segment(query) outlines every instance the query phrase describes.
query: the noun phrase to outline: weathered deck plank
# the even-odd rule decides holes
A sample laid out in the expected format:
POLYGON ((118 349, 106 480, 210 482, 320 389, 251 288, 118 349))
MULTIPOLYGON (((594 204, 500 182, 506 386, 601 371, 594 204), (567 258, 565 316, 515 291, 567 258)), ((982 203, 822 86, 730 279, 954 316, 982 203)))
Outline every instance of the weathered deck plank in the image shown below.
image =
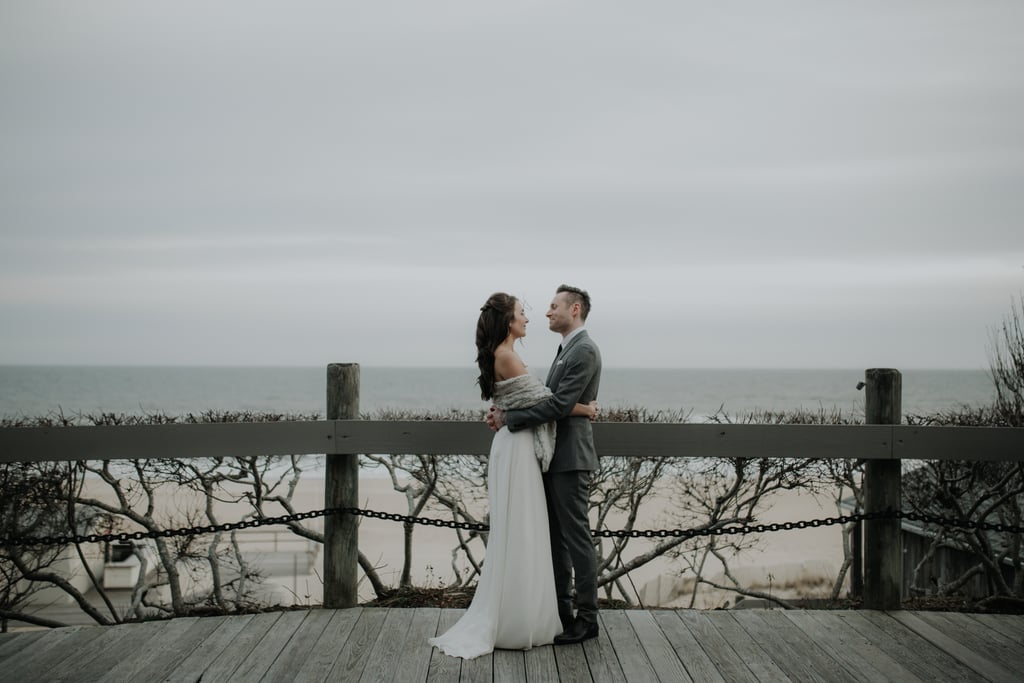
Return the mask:
POLYGON ((1016 681, 1024 667, 1024 616, 942 613, 851 611, 730 611, 604 610, 599 637, 579 645, 538 647, 525 652, 503 650, 468 661, 445 656, 427 644, 427 638, 452 626, 464 610, 356 608, 340 610, 323 609, 226 617, 190 618, 103 627, 74 627, 0 635, 0 676, 3 680, 76 681, 118 680, 209 681, 298 681, 302 683, 339 680, 464 681, 749 681, 753 680, 940 681, 1016 681))
POLYGON ((17 663, 9 663, 2 666, 3 677, 13 681, 30 680, 41 671, 59 664, 86 643, 94 641, 104 632, 100 627, 78 626, 58 630, 50 637, 40 641, 37 647, 32 647, 29 654, 18 658, 17 663))
POLYGON ((125 652, 133 652, 144 646, 152 638, 163 631, 166 622, 155 621, 141 624, 126 624, 94 628, 100 632, 99 637, 91 638, 84 642, 76 638, 74 642, 66 641, 63 656, 48 661, 45 666, 36 671, 36 675, 47 680, 57 680, 69 682, 82 681, 96 681, 118 662, 110 660, 110 653, 125 652))
POLYGON ((377 637, 373 643, 371 654, 358 680, 372 682, 391 680, 396 680, 399 660, 398 655, 411 625, 415 610, 399 609, 388 609, 383 623, 377 637))
POLYGON ((1019 646, 1024 646, 1024 619, 1012 615, 996 614, 978 614, 970 613, 970 618, 1002 634, 1019 646))
POLYGON ((493 653, 493 665, 492 680, 496 683, 517 683, 526 680, 525 652, 517 650, 498 650, 493 653))
POLYGON ((242 683, 249 683, 260 680, 263 676, 277 660, 306 617, 308 612, 300 611, 289 611, 282 614, 270 627, 265 634, 251 650, 246 658, 233 670, 226 680, 242 683))
POLYGON ((386 618, 388 610, 362 609, 351 635, 339 652, 335 664, 328 677, 331 680, 339 680, 352 681, 359 679, 366 665, 378 636, 386 618))
POLYGON ((595 680, 589 670, 584 649, 581 645, 569 645, 553 648, 558 672, 558 681, 566 683, 590 683, 595 680))
POLYGON ((296 680, 306 681, 319 683, 328 679, 343 645, 349 639, 361 613, 361 607, 347 610, 333 610, 333 616, 323 630, 306 659, 298 669, 296 673, 296 680))
POLYGON ((254 615, 245 628, 227 645, 202 674, 202 683, 218 683, 228 680, 238 666, 248 658, 254 649, 283 614, 274 612, 254 615))
POLYGON ((741 659, 759 681, 781 681, 788 680, 788 676, 776 663, 767 651, 749 637, 730 611, 722 610, 709 611, 705 616, 719 632, 724 639, 729 642, 741 659))
POLYGON ((843 665, 833 658, 827 650, 819 647, 815 641, 808 639, 804 632, 787 620, 781 620, 774 616, 769 619, 765 619, 765 613, 758 610, 736 610, 731 612, 738 623, 768 654, 777 665, 794 681, 810 681, 821 680, 823 675, 829 681, 848 683, 854 683, 857 679, 849 673, 843 665))
POLYGON ((976 680, 976 675, 969 669, 943 651, 928 647, 928 643, 885 613, 869 611, 849 612, 849 623, 858 631, 867 636, 872 643, 892 656, 917 676, 925 680, 969 681, 976 680))
POLYGON ((432 646, 428 644, 427 639, 434 636, 437 630, 441 610, 437 608, 422 608, 416 610, 400 652, 400 656, 397 668, 396 681, 423 681, 427 680, 431 658, 432 646))
POLYGON ((626 612, 627 618, 635 633, 638 641, 655 673, 658 680, 671 680, 685 682, 692 680, 682 663, 676 655, 675 650, 664 633, 657 624, 649 611, 631 610, 626 612))
POLYGON ((668 610, 656 610, 651 613, 654 619, 671 644, 677 656, 687 671, 692 680, 703 683, 726 683, 724 679, 713 662, 689 629, 685 626, 676 611, 668 610))
MULTIPOLYGON (((188 657, 222 623, 218 618, 208 619, 196 618, 190 626, 182 631, 174 631, 169 624, 157 638, 147 642, 148 656, 134 658, 138 661, 132 666, 121 665, 111 670, 108 675, 98 680, 108 681, 161 680, 167 672, 174 669, 183 657, 188 657)), ((173 621, 185 621, 177 619, 173 621)))
POLYGON ((204 673, 227 648, 233 647, 236 640, 249 626, 255 615, 243 615, 235 617, 217 617, 209 619, 217 623, 216 628, 164 678, 162 683, 193 683, 202 679, 204 673))
MULTIPOLYGON (((614 683, 625 683, 625 678, 614 647, 602 620, 598 637, 584 642, 582 646, 589 670, 589 674, 594 681, 614 683)), ((564 649, 559 646, 558 650, 564 649)))
POLYGON ((949 614, 937 612, 921 612, 914 615, 945 634, 953 638, 970 649, 994 661, 1005 661, 1015 653, 1019 651, 1019 644, 1014 643, 1011 639, 973 619, 953 619, 949 614))
POLYGON ((334 610, 313 609, 303 612, 296 612, 305 616, 284 644, 280 652, 263 675, 263 679, 268 681, 289 680, 311 655, 314 647, 319 641, 321 636, 334 615, 334 610))
MULTIPOLYGON (((428 673, 428 680, 440 683, 451 683, 459 681, 462 660, 457 658, 447 656, 436 648, 432 648, 428 673)), ((435 635, 441 635, 451 628, 466 611, 462 609, 450 609, 441 611, 435 635)))
POLYGON ((0 662, 13 654, 16 654, 24 648, 30 647, 34 641, 43 637, 46 632, 42 630, 36 631, 23 631, 6 634, 3 641, 0 644, 0 662))
POLYGON ((482 655, 470 660, 463 661, 459 680, 463 683, 492 683, 493 679, 493 664, 494 656, 492 652, 491 654, 482 655))
POLYGON ((541 682, 558 680, 558 670, 553 647, 540 647, 531 649, 525 653, 526 680, 541 682))
POLYGON ((624 677, 628 681, 657 680, 657 675, 632 624, 624 610, 603 610, 599 615, 613 647, 624 677))
POLYGON ((725 680, 730 681, 745 682, 758 681, 753 673, 744 663, 739 655, 722 636, 702 612, 686 610, 680 611, 678 615, 700 644, 725 680))
POLYGON ((891 616, 938 648, 946 652, 987 680, 1005 683, 1019 683, 1021 677, 1019 672, 1010 671, 991 659, 990 655, 983 654, 973 650, 966 644, 936 628, 922 617, 927 613, 917 614, 899 611, 893 611, 891 616))
POLYGON ((52 637, 41 640, 38 646, 32 648, 32 643, 44 635, 46 631, 27 631, 15 635, 22 636, 36 636, 32 638, 9 638, 10 643, 5 643, 9 650, 6 655, 0 657, 0 669, 13 680, 14 676, 10 673, 12 669, 8 666, 3 666, 3 659, 11 654, 15 654, 24 648, 31 648, 31 654, 18 657, 18 666, 13 671, 24 678, 30 672, 36 671, 62 652, 67 650, 65 643, 79 635, 86 638, 98 636, 98 630, 92 631, 94 627, 84 626, 78 626, 56 631, 52 637), (82 630, 88 630, 88 633, 80 634, 82 630), (11 647, 14 643, 18 643, 15 647, 11 647))
POLYGON ((805 634, 805 638, 826 651, 835 659, 844 665, 849 673, 857 680, 870 682, 877 681, 899 681, 903 683, 925 683, 924 679, 917 676, 875 645, 866 637, 846 623, 847 615, 843 612, 834 611, 826 613, 814 610, 788 610, 780 612, 805 634))

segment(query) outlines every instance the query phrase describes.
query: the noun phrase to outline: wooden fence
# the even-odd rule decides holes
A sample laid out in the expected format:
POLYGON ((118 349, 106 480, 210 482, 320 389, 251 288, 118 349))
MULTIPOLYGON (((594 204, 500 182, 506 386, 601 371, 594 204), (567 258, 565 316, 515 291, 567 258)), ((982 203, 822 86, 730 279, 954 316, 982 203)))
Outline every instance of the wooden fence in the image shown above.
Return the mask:
MULTIPOLYGON (((286 454, 326 454, 325 508, 358 507, 358 454, 488 454, 493 433, 482 422, 448 421, 375 421, 359 419, 359 365, 334 363, 327 368, 327 419, 321 421, 110 426, 0 428, 0 462, 25 462, 165 458, 175 459, 286 454)), ((807 425, 594 423, 594 435, 600 456, 860 459, 867 462, 864 483, 866 512, 901 509, 901 459, 1024 461, 1024 428, 905 426, 900 424, 901 373, 890 369, 866 370, 865 425, 807 425)), ((900 609, 902 564, 899 519, 886 519, 864 522, 864 604, 871 609, 900 609)), ((331 515, 325 519, 325 548, 324 605, 335 609, 357 604, 358 558, 358 525, 355 515, 331 515)))

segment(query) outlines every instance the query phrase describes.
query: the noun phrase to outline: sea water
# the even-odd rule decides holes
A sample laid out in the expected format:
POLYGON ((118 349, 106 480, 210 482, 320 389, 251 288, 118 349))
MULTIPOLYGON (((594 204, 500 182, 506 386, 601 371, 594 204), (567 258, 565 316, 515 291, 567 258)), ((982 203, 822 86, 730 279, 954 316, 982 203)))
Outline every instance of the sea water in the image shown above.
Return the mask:
MULTIPOLYGON (((82 366, 0 366, 0 417, 32 417, 63 413, 68 416, 105 413, 185 415, 213 411, 271 412, 290 415, 325 415, 327 367, 104 367, 82 366)), ((862 415, 864 392, 856 387, 864 378, 864 369, 604 369, 598 401, 604 409, 637 408, 680 412, 697 421, 720 410, 735 416, 752 411, 833 410, 862 415)), ((477 369, 471 366, 455 368, 410 368, 360 367, 360 412, 365 416, 388 410, 421 414, 484 410, 489 404, 481 399, 476 383, 477 369)), ((995 394, 989 370, 902 370, 902 408, 904 415, 925 415, 959 408, 991 404, 995 394)))

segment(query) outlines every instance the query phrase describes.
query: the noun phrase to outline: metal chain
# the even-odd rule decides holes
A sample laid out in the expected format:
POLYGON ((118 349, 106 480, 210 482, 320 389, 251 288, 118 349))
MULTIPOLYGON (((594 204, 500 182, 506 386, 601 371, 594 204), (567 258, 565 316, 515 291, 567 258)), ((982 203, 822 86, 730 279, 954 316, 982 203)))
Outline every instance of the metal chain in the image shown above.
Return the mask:
MULTIPOLYGON (((231 523, 162 530, 64 536, 2 536, 2 545, 7 547, 46 546, 104 542, 123 542, 146 539, 191 536, 271 525, 286 524, 314 518, 340 514, 348 514, 399 522, 483 532, 489 531, 489 526, 482 523, 462 522, 381 512, 350 507, 339 507, 275 517, 265 517, 231 523)), ((947 528, 994 531, 1003 533, 1024 534, 1024 527, 952 518, 888 509, 880 512, 862 513, 804 521, 761 524, 745 524, 666 530, 591 530, 592 536, 607 538, 690 538, 701 536, 760 533, 827 526, 877 519, 905 519, 933 524, 947 528)))

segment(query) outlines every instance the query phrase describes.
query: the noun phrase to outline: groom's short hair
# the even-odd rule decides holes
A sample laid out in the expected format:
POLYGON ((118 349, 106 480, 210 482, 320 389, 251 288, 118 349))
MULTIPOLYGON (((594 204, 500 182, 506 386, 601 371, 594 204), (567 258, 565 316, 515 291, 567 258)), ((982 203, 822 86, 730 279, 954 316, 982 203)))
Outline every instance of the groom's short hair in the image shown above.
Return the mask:
POLYGON ((582 321, 586 321, 590 311, 591 303, 589 294, 584 290, 566 284, 562 284, 557 288, 556 293, 567 293, 570 304, 579 302, 581 309, 580 313, 582 321))

